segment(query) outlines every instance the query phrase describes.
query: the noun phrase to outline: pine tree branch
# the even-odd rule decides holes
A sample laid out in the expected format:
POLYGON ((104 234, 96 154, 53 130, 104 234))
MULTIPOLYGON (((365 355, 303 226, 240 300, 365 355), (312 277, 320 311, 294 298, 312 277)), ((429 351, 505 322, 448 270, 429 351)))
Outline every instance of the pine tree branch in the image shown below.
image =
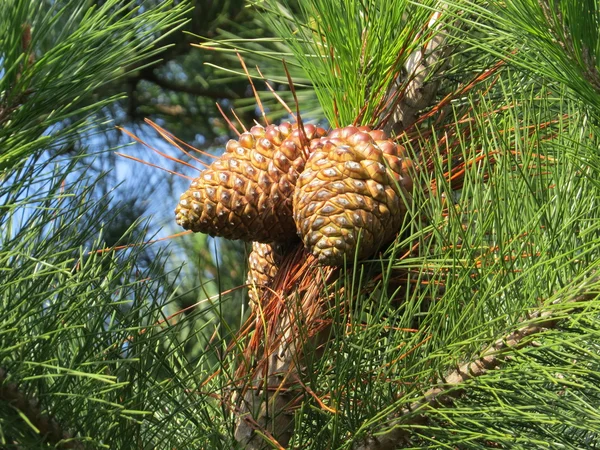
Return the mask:
POLYGON ((249 380, 244 383, 244 390, 234 395, 234 402, 239 404, 236 414, 235 440, 248 450, 261 450, 267 448, 287 448, 294 432, 295 418, 293 408, 299 397, 306 393, 313 395, 300 381, 305 364, 305 357, 310 353, 314 358, 320 351, 320 345, 329 337, 329 328, 318 325, 316 319, 324 314, 325 303, 319 301, 322 286, 331 280, 334 269, 321 269, 314 265, 314 259, 306 257, 305 251, 301 247, 285 257, 272 289, 268 289, 259 302, 254 302, 253 314, 258 322, 262 323, 262 318, 266 319, 268 329, 259 333, 262 347, 256 354, 266 354, 249 380), (284 287, 287 277, 280 275, 291 272, 303 274, 296 280, 301 287, 297 290, 284 287), (269 295, 270 292, 284 293, 281 298, 276 295, 269 295), (309 330, 303 327, 310 323, 316 327, 309 330))
POLYGON ((289 321, 285 320, 282 326, 284 344, 269 356, 265 374, 258 372, 254 375, 252 384, 240 398, 241 402, 236 420, 235 439, 247 450, 259 450, 279 445, 281 449, 287 447, 293 433, 293 421, 294 414, 287 411, 297 394, 294 390, 289 388, 286 374, 296 370, 292 365, 295 355, 294 346, 286 346, 285 341, 289 340, 289 321), (265 435, 271 442, 267 444, 261 434, 265 435))
POLYGON ((168 90, 176 92, 216 99, 236 99, 240 96, 231 90, 215 89, 214 87, 206 88, 196 85, 179 83, 167 80, 156 75, 154 71, 148 70, 149 71, 144 71, 140 74, 140 78, 153 83, 165 90, 168 90))
POLYGON ((482 352, 479 359, 465 363, 442 379, 438 386, 432 388, 425 392, 422 399, 413 403, 390 418, 391 429, 385 433, 369 437, 354 445, 354 450, 392 450, 409 441, 411 436, 407 426, 412 425, 426 425, 428 421, 426 414, 428 410, 434 409, 438 406, 452 406, 453 402, 464 394, 464 389, 460 387, 472 379, 480 376, 508 361, 512 351, 533 344, 526 338, 556 327, 565 318, 565 314, 572 313, 576 308, 576 304, 593 300, 599 296, 598 292, 594 292, 593 286, 600 281, 600 276, 593 276, 585 280, 568 295, 564 295, 553 301, 550 305, 572 305, 570 309, 562 308, 558 311, 554 308, 534 311, 523 318, 520 322, 525 323, 522 327, 497 340, 482 352))
POLYGON ((186 113, 185 109, 180 105, 171 105, 159 103, 160 104, 153 105, 153 108, 161 114, 173 117, 185 117, 186 113))
POLYGON ((579 62, 578 52, 575 48, 571 32, 568 27, 568 22, 564 18, 558 3, 554 3, 552 8, 548 0, 537 0, 540 6, 546 21, 549 26, 549 31, 552 35, 555 41, 562 49, 569 60, 575 65, 581 67, 582 71, 582 75, 596 90, 600 91, 600 75, 597 68, 597 62, 594 55, 586 45, 582 42, 580 43, 581 47, 581 61, 583 65, 579 62))
POLYGON ((13 97, 11 102, 7 102, 4 98, 0 98, 0 126, 9 119, 11 114, 20 107, 28 99, 26 98, 34 92, 30 89, 26 89, 26 90, 13 97))
POLYGON ((223 26, 223 18, 227 17, 232 23, 243 21, 243 14, 247 14, 244 0, 234 0, 230 2, 215 2, 207 0, 193 1, 186 14, 186 23, 178 33, 165 33, 160 39, 160 51, 156 53, 150 58, 144 59, 130 66, 127 71, 132 71, 152 64, 151 69, 165 66, 168 62, 188 53, 193 50, 191 44, 197 41, 196 36, 209 36, 214 35, 219 27, 223 26))
MULTIPOLYGON (((9 118, 10 114, 22 105, 26 101, 27 97, 33 93, 33 90, 29 88, 25 88, 20 92, 15 93, 11 92, 13 89, 3 96, 0 93, 0 126, 9 118)), ((22 30, 21 45, 23 53, 29 55, 19 65, 15 80, 19 81, 26 66, 31 66, 35 61, 35 54, 30 50, 31 40, 31 26, 27 23, 22 25, 22 30)))
POLYGON ((434 33, 430 40, 421 48, 413 52, 408 58, 404 66, 405 75, 395 83, 394 90, 390 93, 390 97, 398 96, 398 91, 404 89, 398 100, 393 106, 391 110, 383 120, 386 125, 384 129, 388 134, 393 133, 398 134, 412 126, 417 121, 420 111, 430 105, 434 99, 440 84, 439 78, 434 80, 433 76, 439 73, 446 65, 445 61, 451 50, 450 46, 446 44, 446 36, 441 29, 440 18, 443 12, 435 13, 427 26, 427 30, 434 33), (407 80, 409 80, 405 88, 402 87, 407 80))
POLYGON ((42 414, 37 399, 28 397, 27 395, 19 390, 17 384, 7 382, 7 375, 6 370, 0 367, 0 401, 4 402, 24 415, 31 424, 38 429, 39 436, 42 436, 45 442, 55 445, 59 448, 70 449, 84 449, 83 444, 73 438, 73 434, 65 429, 59 422, 45 414, 42 414))

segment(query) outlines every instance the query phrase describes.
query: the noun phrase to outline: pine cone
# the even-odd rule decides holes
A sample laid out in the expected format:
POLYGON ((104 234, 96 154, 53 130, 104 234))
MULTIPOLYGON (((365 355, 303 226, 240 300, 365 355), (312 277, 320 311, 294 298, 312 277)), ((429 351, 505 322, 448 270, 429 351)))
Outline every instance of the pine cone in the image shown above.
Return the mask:
MULTIPOLYGON (((198 177, 181 197, 176 210, 176 222, 186 229, 224 238, 263 242, 284 241, 297 235, 292 213, 292 198, 297 178, 304 168, 305 160, 301 136, 297 126, 286 122, 280 125, 256 126, 241 135, 238 141, 230 140, 226 146, 226 152, 198 177)), ((307 139, 311 140, 325 135, 325 130, 307 124, 304 128, 307 139)))
POLYGON ((294 217, 298 231, 305 245, 323 265, 342 265, 345 256, 349 261, 353 261, 356 251, 359 259, 370 256, 384 244, 390 241, 399 230, 407 209, 406 202, 411 201, 412 181, 406 171, 411 162, 405 158, 404 148, 390 140, 383 131, 360 127, 348 126, 331 132, 329 136, 311 141, 311 154, 298 181, 294 196, 294 217))
POLYGON ((253 242, 252 247, 252 251, 249 255, 248 260, 248 269, 247 282, 249 285, 249 293, 251 304, 258 302, 262 290, 261 287, 270 285, 276 275, 284 256, 284 244, 278 243, 265 243, 253 242))

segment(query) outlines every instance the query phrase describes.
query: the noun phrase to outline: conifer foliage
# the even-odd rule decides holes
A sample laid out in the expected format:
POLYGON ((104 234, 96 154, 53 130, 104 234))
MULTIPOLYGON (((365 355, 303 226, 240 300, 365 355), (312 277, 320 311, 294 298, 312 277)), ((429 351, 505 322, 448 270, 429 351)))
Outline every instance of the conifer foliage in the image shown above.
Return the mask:
MULTIPOLYGON (((177 221, 195 231, 254 241, 247 282, 252 306, 241 314, 239 329, 229 329, 231 291, 208 295, 192 309, 180 310, 181 278, 170 254, 159 251, 153 260, 144 259, 146 223, 135 223, 122 238, 128 245, 105 247, 104 232, 122 213, 94 191, 97 181, 71 150, 73 142, 102 128, 95 115, 117 98, 103 96, 102 86, 157 55, 166 30, 176 33, 189 6, 175 1, 152 4, 117 0, 28 2, 5 0, 0 8, 0 129, 0 448, 354 449, 439 448, 595 448, 600 446, 600 254, 600 169, 599 138, 600 9, 594 0, 389 0, 266 0, 249 2, 274 38, 256 40, 224 34, 216 41, 198 41, 203 51, 234 51, 260 67, 242 64, 254 91, 261 80, 270 84, 255 96, 265 122, 237 135, 179 201, 177 221), (268 220, 260 227, 235 223, 252 204, 252 188, 281 225, 281 237, 268 235, 268 220), (295 103, 278 109, 278 90, 286 79, 295 103), (228 217, 212 214, 226 200, 228 217), (292 123, 271 124, 286 111, 292 123), (289 184, 272 186, 271 172, 289 184), (324 189, 331 197, 317 198, 324 189)), ((201 252, 217 253, 216 264, 243 265, 243 258, 219 257, 219 240, 206 240, 201 252)))

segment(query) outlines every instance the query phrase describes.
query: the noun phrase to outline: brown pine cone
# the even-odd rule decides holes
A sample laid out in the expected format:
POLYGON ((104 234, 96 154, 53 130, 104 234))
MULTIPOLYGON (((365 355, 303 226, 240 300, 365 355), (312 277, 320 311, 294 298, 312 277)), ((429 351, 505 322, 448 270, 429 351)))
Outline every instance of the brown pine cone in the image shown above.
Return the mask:
POLYGON ((276 243, 265 243, 253 242, 252 247, 252 251, 249 255, 248 260, 248 269, 247 282, 249 286, 249 294, 251 302, 258 302, 263 286, 267 286, 271 284, 276 275, 284 256, 284 244, 276 243))
MULTIPOLYGON (((297 125, 285 122, 280 125, 256 126, 241 135, 238 140, 230 140, 226 146, 226 152, 198 177, 181 197, 176 210, 176 222, 184 228, 194 231, 227 238, 262 242, 283 241, 297 236, 292 211, 292 200, 297 178, 304 168, 305 161, 301 135, 297 125)), ((324 129, 307 124, 304 128, 306 137, 310 140, 326 135, 324 129)))
POLYGON ((328 136, 311 141, 311 154, 298 181, 294 196, 294 217, 298 231, 305 245, 323 265, 342 265, 345 256, 349 262, 353 261, 356 251, 359 259, 371 256, 384 244, 390 242, 399 229, 407 210, 407 202, 411 202, 412 181, 406 171, 411 162, 406 158, 404 148, 388 138, 383 131, 360 127, 348 126, 331 132, 328 136))

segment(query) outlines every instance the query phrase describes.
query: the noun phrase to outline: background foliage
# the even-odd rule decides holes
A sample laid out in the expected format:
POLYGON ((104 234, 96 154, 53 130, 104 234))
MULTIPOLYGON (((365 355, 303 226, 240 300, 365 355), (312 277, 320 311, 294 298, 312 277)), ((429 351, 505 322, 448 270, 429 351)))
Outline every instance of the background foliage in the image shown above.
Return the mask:
MULTIPOLYGON (((435 80, 441 85, 427 120, 397 138, 428 168, 413 172, 417 186, 411 213, 396 241, 383 254, 344 270, 325 290, 334 299, 327 314, 333 326, 319 357, 308 358, 301 382, 311 390, 296 407, 293 448, 593 448, 600 445, 599 334, 599 144, 598 140, 600 16, 596 2, 559 0, 385 2, 324 0, 239 2, 67 1, 29 2, 6 0, 0 8, 0 120, 0 448, 235 448, 231 394, 237 353, 249 335, 235 337, 244 317, 244 245, 201 236, 176 238, 169 249, 149 242, 177 231, 170 225, 177 192, 186 187, 170 176, 117 162, 112 151, 129 140, 113 126, 125 126, 153 145, 165 150, 142 119, 147 117, 193 145, 217 151, 231 133, 213 105, 216 99, 229 116, 233 105, 244 124, 262 118, 235 52, 242 54, 272 120, 287 115, 263 84, 265 80, 292 105, 282 58, 294 80, 303 117, 332 124, 375 123, 385 110, 386 96, 396 88, 392 76, 429 37, 423 31, 434 10, 441 11, 440 27, 451 50, 435 80)), ((142 158, 194 177, 193 169, 143 154, 142 158)), ((140 156, 141 147, 128 147, 125 153, 140 156)))

